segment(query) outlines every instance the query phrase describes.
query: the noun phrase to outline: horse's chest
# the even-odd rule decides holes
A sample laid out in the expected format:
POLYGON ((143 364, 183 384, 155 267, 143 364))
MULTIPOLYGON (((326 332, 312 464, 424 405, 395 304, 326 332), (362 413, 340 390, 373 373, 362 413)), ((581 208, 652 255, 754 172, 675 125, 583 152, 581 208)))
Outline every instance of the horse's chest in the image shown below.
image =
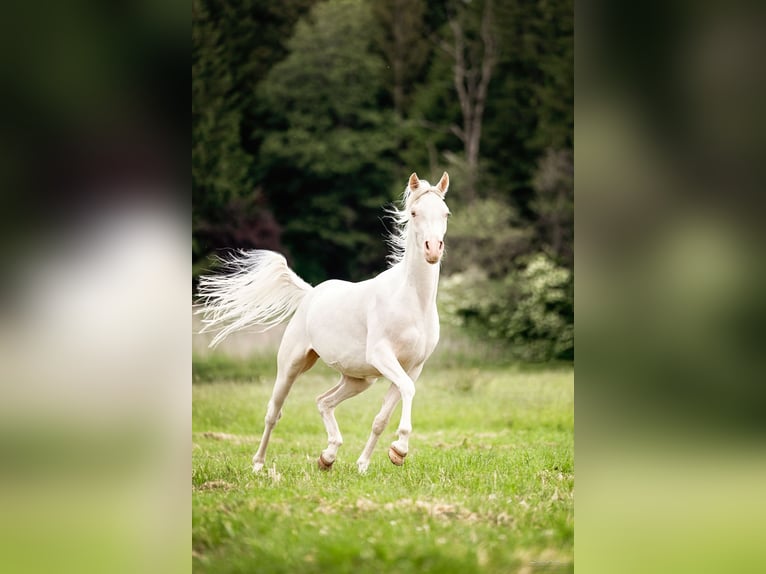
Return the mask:
POLYGON ((415 366, 425 361, 435 348, 438 337, 438 321, 431 317, 422 317, 415 319, 411 317, 408 322, 401 322, 389 331, 389 336, 395 353, 400 363, 404 366, 415 366))

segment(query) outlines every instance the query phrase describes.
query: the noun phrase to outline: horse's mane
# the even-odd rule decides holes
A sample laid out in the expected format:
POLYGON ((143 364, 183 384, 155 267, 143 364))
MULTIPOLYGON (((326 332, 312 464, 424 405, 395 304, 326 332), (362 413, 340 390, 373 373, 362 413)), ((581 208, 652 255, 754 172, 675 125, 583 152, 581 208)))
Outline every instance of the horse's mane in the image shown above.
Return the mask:
POLYGON ((386 207, 385 211, 388 219, 393 223, 393 228, 386 237, 386 241, 390 249, 387 259, 390 268, 394 266, 403 260, 407 243, 410 216, 409 211, 406 207, 406 199, 409 194, 409 186, 405 191, 401 202, 402 210, 393 204, 386 207))

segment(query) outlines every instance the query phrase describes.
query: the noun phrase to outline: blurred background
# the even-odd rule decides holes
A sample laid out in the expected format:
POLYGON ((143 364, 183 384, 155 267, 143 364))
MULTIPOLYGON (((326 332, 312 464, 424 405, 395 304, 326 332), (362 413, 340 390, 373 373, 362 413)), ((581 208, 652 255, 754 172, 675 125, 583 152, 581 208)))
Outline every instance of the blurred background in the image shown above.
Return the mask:
POLYGON ((412 172, 435 183, 446 169, 452 179, 447 199, 452 212, 440 291, 442 319, 460 329, 507 345, 507 353, 520 360, 573 359, 573 6, 571 0, 532 2, 389 0, 290 0, 278 3, 255 0, 194 0, 192 4, 192 119, 193 275, 215 270, 209 255, 235 248, 264 248, 285 253, 296 272, 313 285, 330 278, 358 280, 373 276, 386 268, 385 234, 392 224, 384 219, 384 207, 399 199, 412 172))
POLYGON ((756 572, 764 562, 764 546, 757 541, 766 504, 761 492, 766 480, 766 396, 764 389, 763 325, 766 319, 763 214, 766 77, 762 72, 766 15, 762 4, 750 2, 594 2, 578 3, 576 43, 577 333, 579 347, 576 382, 577 528, 577 569, 586 572, 756 572))
POLYGON ((0 563, 4 572, 187 572, 191 513, 188 503, 190 406, 189 314, 189 278, 188 120, 178 104, 188 98, 189 6, 174 0, 122 3, 75 0, 64 3, 36 0, 4 3, 0 29, 0 563))

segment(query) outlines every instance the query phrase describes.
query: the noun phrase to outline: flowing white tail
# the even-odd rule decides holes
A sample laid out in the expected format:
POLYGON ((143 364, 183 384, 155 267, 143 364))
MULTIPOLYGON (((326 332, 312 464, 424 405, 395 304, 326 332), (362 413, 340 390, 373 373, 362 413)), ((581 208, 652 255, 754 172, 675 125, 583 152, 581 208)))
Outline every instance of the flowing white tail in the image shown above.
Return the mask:
POLYGON ((202 313, 204 326, 200 332, 217 332, 209 346, 214 347, 232 332, 254 326, 260 326, 263 332, 289 319, 294 313, 303 299, 313 288, 290 269, 285 258, 281 255, 271 251, 263 250, 243 251, 223 261, 226 274, 201 276, 198 292, 203 306, 197 313, 202 313))

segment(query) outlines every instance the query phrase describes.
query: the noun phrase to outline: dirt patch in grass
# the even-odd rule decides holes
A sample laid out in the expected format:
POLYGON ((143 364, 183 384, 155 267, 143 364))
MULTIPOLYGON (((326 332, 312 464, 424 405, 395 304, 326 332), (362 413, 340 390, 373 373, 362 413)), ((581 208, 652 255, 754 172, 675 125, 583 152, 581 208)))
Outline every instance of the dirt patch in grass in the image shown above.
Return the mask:
POLYGON ((479 513, 459 505, 442 501, 416 500, 408 498, 399 500, 395 502, 379 503, 366 498, 358 498, 354 504, 330 504, 322 503, 316 508, 316 512, 329 515, 341 513, 357 512, 361 513, 372 512, 397 512, 406 511, 420 513, 439 520, 464 522, 468 523, 487 522, 494 524, 510 524, 514 519, 511 515, 505 512, 496 513, 492 512, 479 513))
POLYGON ((194 490, 202 491, 207 490, 230 490, 236 487, 235 485, 226 481, 222 480, 211 480, 213 481, 208 481, 194 488, 194 490))
POLYGON ((254 443, 258 440, 256 437, 248 435, 239 435, 220 432, 207 431, 200 434, 205 438, 230 442, 237 444, 250 444, 254 443))

